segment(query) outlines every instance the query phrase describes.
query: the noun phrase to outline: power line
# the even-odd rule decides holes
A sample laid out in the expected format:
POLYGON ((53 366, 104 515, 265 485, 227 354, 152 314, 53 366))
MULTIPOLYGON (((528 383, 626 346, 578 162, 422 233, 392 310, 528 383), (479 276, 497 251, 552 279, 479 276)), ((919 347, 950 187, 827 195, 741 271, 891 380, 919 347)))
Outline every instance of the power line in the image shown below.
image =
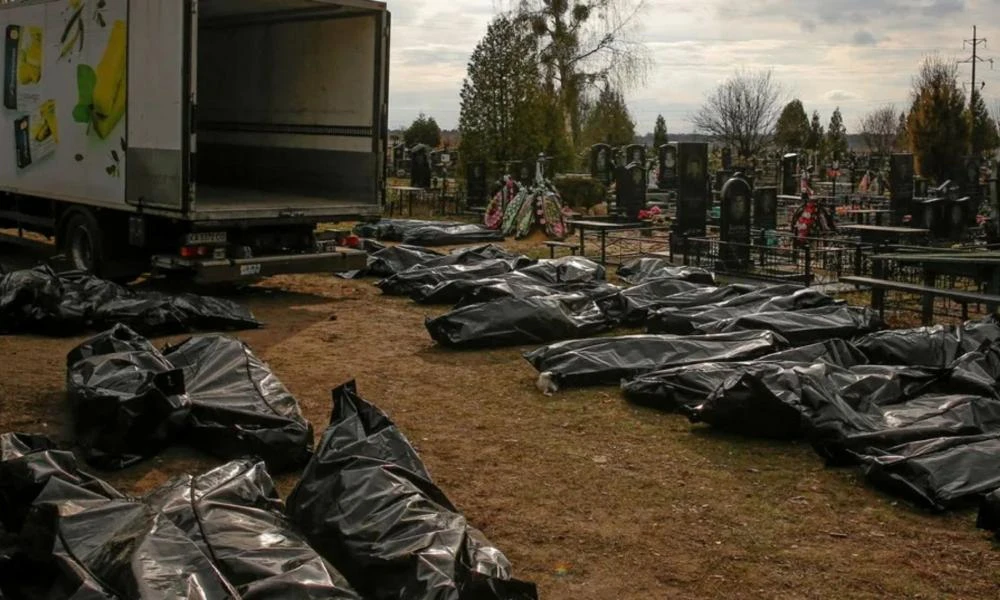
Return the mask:
POLYGON ((989 62, 992 70, 993 64, 993 59, 984 59, 977 55, 978 46, 982 44, 985 48, 987 41, 985 38, 977 38, 977 28, 974 24, 973 29, 973 39, 963 41, 963 49, 970 45, 972 49, 972 54, 970 58, 959 62, 959 64, 971 63, 972 67, 971 74, 972 77, 970 90, 972 95, 977 94, 985 85, 985 81, 981 82, 979 88, 976 87, 976 71, 977 63, 982 62, 989 62))

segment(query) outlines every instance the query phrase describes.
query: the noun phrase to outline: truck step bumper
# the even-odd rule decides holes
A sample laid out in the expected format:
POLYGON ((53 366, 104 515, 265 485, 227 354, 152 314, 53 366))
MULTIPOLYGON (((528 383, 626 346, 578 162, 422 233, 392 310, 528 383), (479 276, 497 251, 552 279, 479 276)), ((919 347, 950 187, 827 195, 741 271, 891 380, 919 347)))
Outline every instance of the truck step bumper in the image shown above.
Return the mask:
POLYGON ((249 259, 197 260, 182 259, 166 256, 154 256, 153 261, 154 269, 172 271, 188 271, 192 273, 193 281, 200 284, 206 284, 236 282, 251 282, 274 275, 306 273, 333 273, 364 269, 367 263, 367 255, 364 251, 349 249, 342 249, 337 251, 314 254, 258 257, 249 259))

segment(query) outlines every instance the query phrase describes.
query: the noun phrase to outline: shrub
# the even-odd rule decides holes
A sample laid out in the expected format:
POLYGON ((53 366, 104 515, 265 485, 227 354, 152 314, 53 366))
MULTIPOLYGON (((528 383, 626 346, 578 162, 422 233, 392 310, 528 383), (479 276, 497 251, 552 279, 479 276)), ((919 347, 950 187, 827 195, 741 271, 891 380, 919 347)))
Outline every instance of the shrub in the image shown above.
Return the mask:
POLYGON ((567 177, 557 177, 553 182, 564 204, 578 210, 587 210, 606 199, 607 189, 601 182, 589 177, 571 176, 567 177))

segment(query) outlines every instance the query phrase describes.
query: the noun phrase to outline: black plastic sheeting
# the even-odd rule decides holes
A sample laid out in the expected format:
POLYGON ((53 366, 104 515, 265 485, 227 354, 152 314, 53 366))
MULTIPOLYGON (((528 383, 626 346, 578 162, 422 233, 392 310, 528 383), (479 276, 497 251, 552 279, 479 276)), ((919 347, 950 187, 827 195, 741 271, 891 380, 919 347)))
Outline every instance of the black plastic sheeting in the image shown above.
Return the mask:
POLYGON ((483 303, 462 306, 438 317, 426 319, 425 325, 432 338, 442 346, 465 349, 510 346, 543 343, 570 338, 585 337, 608 331, 617 325, 623 312, 620 288, 609 284, 601 284, 573 292, 523 297, 506 297, 483 303))
POLYGON ((229 463, 200 476, 177 478, 143 498, 129 498, 79 468, 72 453, 55 449, 45 437, 6 434, 0 437, 0 508, 5 528, 15 536, 13 544, 0 559, 0 592, 19 598, 83 599, 98 598, 173 598, 194 600, 288 598, 331 598, 352 600, 361 598, 333 565, 321 558, 285 516, 282 503, 262 463, 246 460, 229 463))
POLYGON ((535 585, 513 579, 509 560, 467 521, 432 480, 418 455, 406 438, 383 412, 359 397, 353 381, 333 391, 334 405, 331 420, 314 456, 287 502, 288 514, 316 549, 344 572, 353 586, 366 598, 447 599, 537 599, 535 585))
POLYGON ((810 309, 761 312, 698 325, 697 330, 704 334, 754 330, 769 330, 779 334, 794 346, 807 345, 829 339, 849 339, 884 329, 884 324, 875 311, 866 307, 855 307, 843 305, 832 305, 810 309))
POLYGON ((79 345, 67 357, 67 389, 74 417, 77 440, 88 463, 104 469, 121 469, 156 454, 169 444, 184 441, 224 459, 254 456, 264 459, 272 470, 283 471, 302 466, 311 457, 312 429, 299 410, 298 403, 264 363, 243 342, 221 335, 198 336, 161 352, 131 329, 120 325, 79 345))
POLYGON ((674 279, 661 278, 648 280, 622 291, 627 305, 625 325, 640 325, 645 322, 649 313, 668 308, 683 309, 720 303, 757 289, 747 285, 738 284, 715 287, 674 279))
POLYGON ((242 599, 299 598, 358 600, 362 598, 335 567, 321 557, 294 527, 284 513, 284 506, 263 463, 243 460, 228 463, 200 476, 181 476, 147 496, 146 501, 200 547, 242 599))
POLYGON ((685 335, 699 333, 699 326, 727 319, 742 317, 757 313, 781 311, 786 312, 817 308, 843 303, 821 292, 793 284, 782 284, 757 289, 714 304, 682 308, 668 307, 653 311, 647 316, 646 327, 648 333, 664 333, 685 335))
POLYGON ((524 257, 504 258, 488 259, 468 264, 450 264, 438 266, 419 266, 408 269, 378 282, 377 286, 387 295, 409 296, 425 290, 430 290, 442 283, 460 280, 478 280, 506 274, 533 263, 531 259, 524 257))
POLYGON ((908 443, 882 450, 873 450, 871 455, 863 457, 862 471, 869 482, 883 490, 901 496, 930 510, 945 510, 974 504, 986 495, 1000 488, 1000 470, 997 466, 1000 455, 1000 432, 992 434, 927 439, 908 443))
POLYGON ((715 285, 715 278, 713 273, 697 267, 677 266, 663 258, 656 258, 644 257, 631 260, 621 265, 617 271, 618 277, 628 284, 638 284, 650 279, 678 279, 710 286, 715 285))
POLYGON ((461 222, 428 221, 408 219, 383 219, 373 223, 362 223, 355 226, 353 232, 357 235, 364 238, 371 238, 382 241, 398 242, 402 241, 406 233, 411 230, 427 226, 444 227, 461 226, 461 222))
MULTIPOLYGON (((626 399, 637 404, 648 406, 667 411, 674 411, 697 406, 718 389, 735 373, 751 364, 747 362, 705 362, 697 364, 675 367, 651 372, 623 382, 622 390, 626 399)), ((821 361, 847 368, 867 363, 866 357, 850 343, 842 340, 830 340, 771 354, 756 359, 756 363, 799 363, 810 364, 821 361)))
POLYGON ((524 356, 540 374, 537 385, 542 390, 550 393, 566 387, 608 384, 618 384, 623 379, 660 369, 716 361, 744 361, 773 353, 787 347, 787 341, 770 331, 747 331, 703 336, 639 335, 573 340, 557 343, 528 352, 524 356))
POLYGON ((544 259, 515 271, 483 279, 453 279, 433 285, 423 286, 409 295, 417 303, 462 305, 482 301, 482 298, 493 299, 506 296, 527 297, 573 291, 604 280, 605 268, 589 259, 571 256, 557 259, 544 259))
POLYGON ((85 331, 106 329, 120 322, 147 335, 164 334, 202 330, 229 330, 258 328, 260 324, 247 308, 226 299, 190 294, 170 295, 152 291, 140 292, 80 272, 56 273, 47 266, 12 272, 0 278, 0 333, 36 333, 55 336, 75 335, 85 331))
POLYGON ((465 224, 449 226, 437 224, 413 228, 405 231, 402 241, 406 244, 429 247, 498 241, 503 241, 505 238, 502 232, 476 224, 465 224))
POLYGON ((976 525, 980 529, 992 531, 997 539, 1000 539, 1000 488, 985 495, 981 501, 977 517, 976 525))
MULTIPOLYGON (((959 326, 941 325, 901 330, 889 330, 871 334, 855 341, 855 345, 868 356, 871 362, 878 364, 945 367, 966 353, 978 351, 1000 339, 1000 328, 991 319, 980 321, 970 321, 959 326)), ((995 376, 1000 377, 1000 372, 995 376)))

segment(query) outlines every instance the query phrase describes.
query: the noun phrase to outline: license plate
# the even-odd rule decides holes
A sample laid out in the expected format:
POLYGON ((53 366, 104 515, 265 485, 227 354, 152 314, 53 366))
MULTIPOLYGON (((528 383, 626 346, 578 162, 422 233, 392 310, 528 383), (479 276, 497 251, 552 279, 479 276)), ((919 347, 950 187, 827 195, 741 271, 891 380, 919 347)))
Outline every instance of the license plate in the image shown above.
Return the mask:
POLYGON ((246 265, 240 265, 240 276, 250 276, 259 275, 261 270, 261 264, 250 264, 246 265))
POLYGON ((200 232, 198 233, 191 233, 186 235, 186 245, 210 244, 219 243, 225 243, 227 240, 227 232, 200 232))

